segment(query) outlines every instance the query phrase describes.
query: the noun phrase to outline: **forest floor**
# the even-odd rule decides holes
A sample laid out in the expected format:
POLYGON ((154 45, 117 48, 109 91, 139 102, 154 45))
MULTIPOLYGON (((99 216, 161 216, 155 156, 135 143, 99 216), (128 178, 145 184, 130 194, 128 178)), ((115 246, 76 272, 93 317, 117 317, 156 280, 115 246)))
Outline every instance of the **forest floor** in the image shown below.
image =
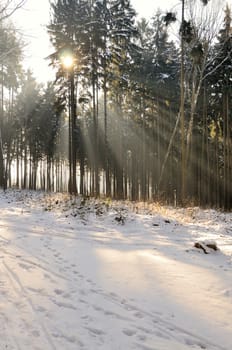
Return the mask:
POLYGON ((206 349, 211 350, 232 350, 232 215, 210 210, 195 208, 182 209, 156 206, 152 207, 115 202, 72 200, 67 195, 35 193, 26 191, 8 191, 0 195, 0 350, 166 350, 206 349), (207 247, 205 255, 204 250, 195 248, 194 243, 212 239, 219 249, 216 251, 207 247))

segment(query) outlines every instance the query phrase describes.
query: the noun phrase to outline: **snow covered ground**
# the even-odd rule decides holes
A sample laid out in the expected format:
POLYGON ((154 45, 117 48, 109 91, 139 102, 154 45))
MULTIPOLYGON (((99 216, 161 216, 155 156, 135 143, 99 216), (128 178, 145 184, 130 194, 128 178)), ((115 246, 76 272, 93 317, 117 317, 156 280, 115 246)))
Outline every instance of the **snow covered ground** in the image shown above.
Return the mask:
POLYGON ((232 350, 232 214, 220 213, 212 210, 163 208, 156 206, 145 207, 119 203, 97 203, 77 199, 75 204, 67 196, 15 191, 0 194, 0 350, 101 350, 184 350, 189 349, 232 350), (206 254, 200 249, 194 248, 194 243, 206 239, 214 240, 220 250, 206 254))

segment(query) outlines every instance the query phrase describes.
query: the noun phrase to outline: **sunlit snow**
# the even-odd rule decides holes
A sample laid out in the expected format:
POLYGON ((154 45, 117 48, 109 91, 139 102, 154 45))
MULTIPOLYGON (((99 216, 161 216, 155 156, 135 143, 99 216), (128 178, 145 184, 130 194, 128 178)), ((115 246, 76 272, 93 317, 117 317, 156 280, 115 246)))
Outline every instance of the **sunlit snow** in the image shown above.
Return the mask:
POLYGON ((45 350, 55 349, 62 350, 84 349, 89 350, 185 350, 189 349, 232 350, 232 230, 231 226, 232 214, 224 214, 212 210, 163 208, 155 205, 148 206, 78 199, 72 200, 67 196, 55 194, 47 195, 40 193, 11 191, 0 194, 0 257, 1 261, 0 290, 0 349, 45 350), (203 240, 213 240, 220 250, 206 254, 200 249, 194 248, 194 242, 203 240))

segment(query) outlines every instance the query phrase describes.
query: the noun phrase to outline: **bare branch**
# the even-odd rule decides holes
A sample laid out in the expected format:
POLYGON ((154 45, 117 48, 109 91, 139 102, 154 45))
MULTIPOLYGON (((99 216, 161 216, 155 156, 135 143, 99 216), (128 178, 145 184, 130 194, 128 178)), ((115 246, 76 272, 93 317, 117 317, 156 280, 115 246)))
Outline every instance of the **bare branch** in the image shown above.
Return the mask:
POLYGON ((229 53, 228 51, 228 55, 214 68, 203 77, 203 79, 205 79, 210 75, 216 71, 221 65, 223 65, 224 62, 231 56, 232 52, 232 49, 229 53))
POLYGON ((0 22, 10 17, 19 9, 25 4, 27 0, 20 0, 15 4, 13 4, 13 0, 8 0, 2 7, 0 10, 0 22), (10 6, 13 5, 12 7, 10 6))

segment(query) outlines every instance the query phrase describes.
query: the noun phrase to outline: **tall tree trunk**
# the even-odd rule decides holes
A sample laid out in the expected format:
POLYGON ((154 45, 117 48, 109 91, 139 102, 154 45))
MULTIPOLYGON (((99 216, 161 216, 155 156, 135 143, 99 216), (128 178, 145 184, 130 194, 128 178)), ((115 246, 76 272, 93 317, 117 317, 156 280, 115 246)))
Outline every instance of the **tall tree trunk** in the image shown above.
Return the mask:
POLYGON ((104 85, 103 89, 104 93, 104 133, 105 153, 105 167, 106 191, 106 197, 110 197, 111 195, 110 175, 109 168, 109 156, 108 137, 108 124, 107 105, 107 96, 106 77, 106 63, 104 66, 104 85))
POLYGON ((28 165, 28 156, 27 147, 25 144, 24 153, 24 171, 23 182, 23 186, 22 186, 25 190, 27 186, 27 181, 28 173, 27 169, 28 165))
POLYGON ((99 166, 98 161, 99 163, 99 159, 98 148, 99 150, 98 143, 98 117, 97 112, 98 108, 97 101, 97 87, 96 80, 94 76, 95 72, 93 72, 92 75, 92 80, 93 108, 93 115, 94 135, 94 148, 93 148, 95 153, 94 156, 94 175, 92 181, 93 179, 93 188, 95 197, 99 197, 99 166))
POLYGON ((6 186, 5 179, 5 172, 4 159, 3 148, 2 135, 1 126, 0 129, 0 188, 1 186, 4 190, 6 186))
POLYGON ((4 154, 3 146, 3 142, 2 135, 3 129, 4 111, 4 89, 3 76, 3 72, 4 68, 2 64, 1 71, 2 75, 1 88, 1 106, 0 125, 0 187, 4 188, 4 190, 6 186, 5 175, 4 154))
POLYGON ((71 75, 70 79, 71 79, 71 126, 71 137, 72 143, 71 141, 72 149, 71 147, 72 159, 72 166, 71 183, 72 188, 71 190, 71 194, 72 192, 75 196, 77 194, 77 190, 76 171, 76 166, 77 160, 76 162, 77 154, 77 145, 76 126, 76 99, 75 92, 74 75, 74 71, 72 67, 71 75))

